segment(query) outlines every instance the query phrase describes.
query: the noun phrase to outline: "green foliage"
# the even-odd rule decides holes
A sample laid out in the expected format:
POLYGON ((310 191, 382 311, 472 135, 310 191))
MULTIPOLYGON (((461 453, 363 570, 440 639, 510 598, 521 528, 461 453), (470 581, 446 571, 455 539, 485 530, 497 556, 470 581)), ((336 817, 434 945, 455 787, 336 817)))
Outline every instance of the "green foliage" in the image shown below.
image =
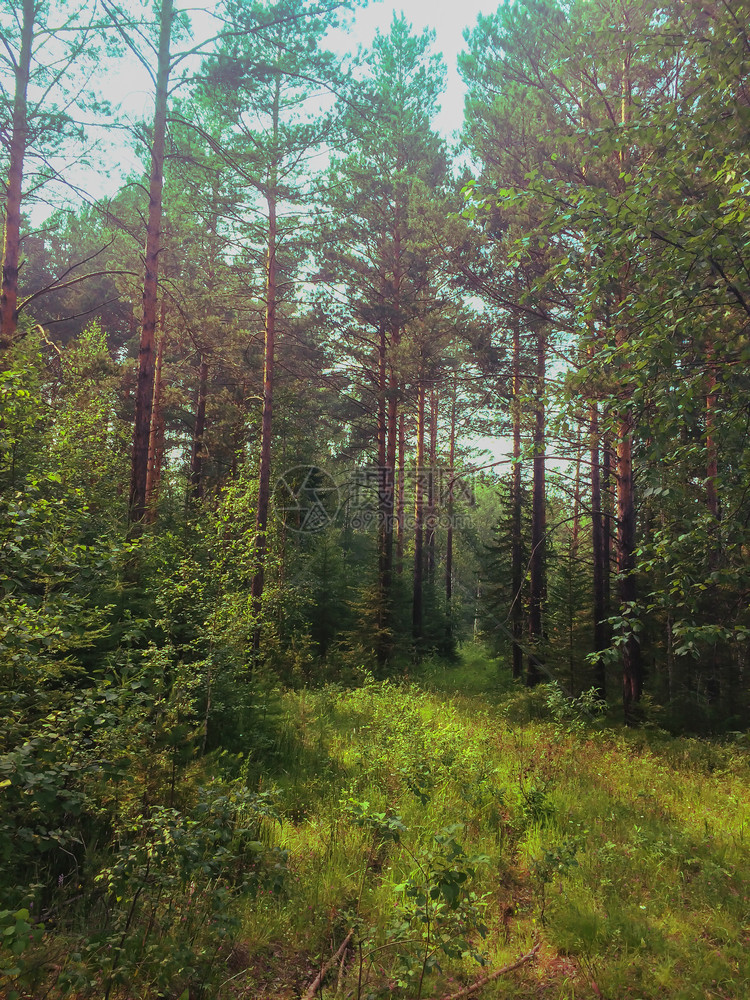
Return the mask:
POLYGON ((344 811, 357 826, 371 829, 381 842, 391 840, 398 843, 406 829, 400 817, 389 815, 385 812, 369 812, 369 802, 349 797, 344 806, 344 811))
MULTIPOLYGON (((460 63, 469 87, 464 141, 480 173, 466 180, 467 212, 456 218, 445 144, 431 126, 444 72, 429 32, 415 35, 402 15, 357 58, 347 79, 323 44, 339 4, 229 2, 222 11, 227 31, 206 54, 195 87, 172 105, 160 274, 162 369, 151 463, 163 476, 136 542, 126 523, 132 420, 135 285, 145 189, 134 177, 106 206, 59 215, 25 237, 18 335, 0 359, 0 991, 10 997, 275 995, 301 985, 351 926, 357 958, 338 967, 339 995, 413 997, 461 992, 478 962, 501 966, 541 933, 544 983, 507 985, 518 996, 546 990, 648 997, 747 996, 747 726, 750 639, 748 475, 748 35, 739 0, 714 5, 525 0, 478 19, 460 63), (403 415, 408 453, 417 393, 435 392, 438 467, 461 472, 485 463, 474 446, 478 432, 504 435, 517 417, 526 452, 542 395, 555 470, 548 462, 544 666, 559 682, 520 692, 506 672, 511 607, 527 633, 527 549, 522 583, 511 578, 509 483, 484 470, 473 498, 453 496, 466 520, 456 531, 452 606, 442 598, 443 525, 424 579, 422 625, 412 630, 412 532, 407 530, 391 574, 373 506, 363 513, 343 486, 340 511, 314 533, 271 502, 262 604, 250 593, 257 570, 257 436, 262 393, 261 335, 271 314, 277 322, 272 478, 293 467, 329 470, 342 485, 371 465, 403 415), (608 650, 596 652, 612 673, 635 644, 648 670, 637 735, 607 728, 591 679, 593 516, 605 515, 623 574, 612 574, 608 650), (612 494, 627 500, 617 447, 633 444, 636 543, 630 552, 612 494), (491 639, 500 660, 454 646, 461 629, 491 639), (602 471, 603 512, 587 502, 587 457, 602 471), (543 388, 530 368, 541 328, 550 350, 543 388), (726 742, 670 738, 684 730, 731 733, 726 742), (342 95, 337 107, 314 100, 320 86, 342 95)), ((76 77, 35 63, 42 101, 31 114, 28 150, 61 152, 73 121, 49 99, 76 77)), ((24 174, 29 189, 51 178, 48 157, 40 175, 24 174)), ((75 65, 98 52, 93 30, 75 65)), ((69 44, 53 31, 48 41, 62 59, 69 44)), ((183 39, 191 33, 184 11, 174 24, 183 39)), ((8 54, 21 38, 11 16, 8 54)), ((526 494, 519 535, 528 535, 526 494)))
MULTIPOLYGON (((299 785, 280 781, 279 800, 290 802, 283 836, 297 880, 289 898, 250 916, 252 932, 265 942, 282 940, 294 926, 295 941, 315 954, 329 933, 338 942, 352 925, 362 946, 341 975, 340 986, 364 997, 418 995, 441 995, 474 978, 476 959, 488 961, 490 970, 513 959, 537 933, 559 953, 544 969, 550 983, 585 993, 588 976, 614 996, 639 989, 642 996, 708 987, 716 969, 709 957, 713 943, 702 933, 719 898, 725 935, 743 922, 742 888, 747 872, 742 836, 747 762, 745 750, 698 740, 674 740, 656 732, 620 735, 602 731, 593 697, 569 703, 553 689, 542 688, 545 719, 510 728, 485 694, 462 695, 468 673, 480 670, 475 656, 456 669, 446 665, 442 694, 427 694, 419 688, 371 682, 357 690, 327 689, 288 696, 296 707, 297 755, 312 769, 297 779, 312 790, 299 810, 299 785)), ((740 997, 748 972, 737 940, 730 956, 720 962, 732 996, 740 997)), ((514 978, 504 982, 510 996, 524 996, 529 987, 514 978)), ((269 952, 260 949, 257 961, 261 966, 269 952)))
POLYGON ((3 615, 0 624, 0 667, 4 685, 25 689, 81 671, 80 659, 70 653, 79 653, 107 635, 111 606, 104 603, 108 595, 114 601, 117 573, 126 547, 107 538, 96 542, 88 541, 90 508, 82 490, 62 488, 59 473, 50 473, 43 478, 30 480, 3 504, 3 527, 0 533, 3 561, 0 580, 3 596, 3 615))
POLYGON ((100 645, 109 633, 113 607, 119 601, 120 573, 129 550, 112 519, 111 502, 122 477, 121 435, 114 418, 112 368, 101 331, 94 324, 53 362, 31 340, 23 345, 0 378, 9 419, 2 422, 0 468, 0 530, 2 614, 0 621, 0 676, 2 685, 18 691, 81 677, 88 667, 88 650, 100 645))
POLYGON ((44 926, 31 922, 30 911, 25 908, 14 911, 0 909, 0 987, 6 987, 8 1000, 18 1000, 23 995, 21 991, 27 984, 27 971, 24 967, 24 954, 30 946, 37 944, 41 941, 44 931, 44 926))
POLYGON ((579 839, 567 839, 558 844, 552 844, 546 847, 540 855, 531 859, 530 866, 530 873, 537 885, 537 890, 540 897, 540 914, 539 918, 542 924, 546 924, 547 889, 557 878, 562 883, 563 878, 574 868, 579 865, 576 857, 580 844, 579 839))
MULTIPOLYGON (((199 799, 189 815, 164 807, 155 807, 146 815, 135 815, 121 831, 121 843, 110 863, 96 874, 95 883, 102 886, 104 931, 91 937, 86 946, 86 961, 94 972, 101 968, 105 974, 105 996, 116 983, 144 982, 157 990, 174 989, 175 983, 203 982, 220 955, 226 955, 238 930, 238 919, 233 915, 231 901, 236 894, 253 895, 262 889, 278 892, 283 886, 286 864, 284 852, 264 846, 264 824, 279 821, 268 794, 255 794, 240 786, 226 790, 219 788, 199 788, 199 799)), ((72 986, 77 972, 71 968, 68 976, 72 986)))
POLYGON ((433 836, 433 847, 411 855, 416 867, 404 882, 395 886, 393 891, 403 897, 386 932, 388 942, 404 942, 398 949, 398 985, 406 989, 417 983, 417 996, 421 995, 425 975, 440 969, 439 958, 470 958, 483 965, 487 959, 474 942, 473 936, 486 937, 487 928, 483 921, 487 898, 478 896, 471 888, 479 866, 488 863, 490 859, 483 855, 468 856, 454 835, 462 828, 454 826, 433 836), (419 944, 415 947, 413 940, 415 933, 419 944))
POLYGON ((588 726, 596 723, 606 709, 606 705, 602 700, 596 688, 592 688, 577 697, 570 697, 566 695, 559 684, 554 682, 546 686, 546 706, 555 722, 570 732, 576 731, 581 732, 588 726))
MULTIPOLYGON (((176 780, 192 757, 195 739, 190 689, 177 674, 166 689, 163 658, 147 651, 138 670, 126 669, 97 688, 66 698, 60 710, 35 723, 36 736, 0 757, 0 789, 4 802, 0 847, 4 870, 0 900, 22 899, 38 913, 62 913, 96 913, 101 929, 79 940, 73 925, 67 930, 74 944, 58 984, 64 994, 101 981, 107 994, 116 984, 139 982, 163 989, 170 981, 204 981, 222 949, 227 952, 237 930, 230 900, 262 891, 281 892, 285 880, 286 854, 269 842, 278 817, 271 794, 251 792, 240 779, 228 785, 184 785, 176 780), (171 804, 148 804, 161 797, 171 804)), ((13 714, 19 734, 29 717, 18 700, 13 714)))

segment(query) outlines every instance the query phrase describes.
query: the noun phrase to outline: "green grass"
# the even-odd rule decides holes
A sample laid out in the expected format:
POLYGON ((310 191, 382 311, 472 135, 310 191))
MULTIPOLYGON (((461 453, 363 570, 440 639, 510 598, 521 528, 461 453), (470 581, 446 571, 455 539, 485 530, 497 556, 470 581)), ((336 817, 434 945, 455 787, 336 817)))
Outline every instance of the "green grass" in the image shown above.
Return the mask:
POLYGON ((746 737, 724 742, 672 737, 656 729, 628 730, 600 721, 550 687, 526 691, 479 647, 467 647, 455 663, 428 661, 400 683, 367 681, 354 691, 338 685, 287 692, 270 676, 257 677, 252 691, 255 725, 243 739, 242 753, 217 752, 186 766, 177 785, 178 808, 151 816, 152 832, 140 830, 145 813, 134 799, 136 836, 100 865, 122 867, 115 890, 105 897, 96 880, 73 899, 79 923, 47 921, 32 942, 25 921, 8 910, 0 921, 6 945, 23 944, 23 974, 10 969, 4 982, 32 984, 23 999, 104 996, 102 983, 111 984, 110 1000, 167 997, 195 1000, 291 1000, 299 998, 353 927, 353 946, 316 994, 323 1000, 427 1000, 449 996, 540 944, 535 961, 481 988, 481 1000, 658 1000, 743 1000, 750 995, 750 759, 746 737))
POLYGON ((287 893, 254 901, 243 912, 241 951, 246 961, 226 996, 292 997, 354 926, 358 945, 350 962, 332 975, 322 995, 417 997, 432 997, 450 993, 486 972, 520 955, 537 939, 543 943, 536 963, 485 987, 482 997, 629 998, 743 998, 750 995, 750 787, 747 750, 740 746, 614 730, 599 731, 585 719, 559 723, 543 718, 544 692, 519 692, 481 652, 471 648, 455 666, 432 663, 410 684, 371 684, 354 692, 333 688, 284 696, 285 713, 273 778, 283 819, 274 836, 289 853, 291 878, 287 893), (429 917, 430 947, 423 943, 429 917))

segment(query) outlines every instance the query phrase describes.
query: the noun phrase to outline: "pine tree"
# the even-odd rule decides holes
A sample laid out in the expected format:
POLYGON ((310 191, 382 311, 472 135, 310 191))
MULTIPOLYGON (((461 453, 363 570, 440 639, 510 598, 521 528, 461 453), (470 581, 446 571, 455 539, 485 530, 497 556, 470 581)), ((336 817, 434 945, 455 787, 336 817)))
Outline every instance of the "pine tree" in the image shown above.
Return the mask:
MULTIPOLYGON (((380 636, 389 635, 397 512, 396 490, 399 444, 399 418, 406 388, 402 370, 410 321, 423 314, 431 274, 424 246, 414 236, 414 215, 419 184, 435 191, 446 173, 443 145, 431 127, 443 74, 439 58, 430 55, 431 34, 414 35, 403 16, 393 18, 389 33, 377 35, 370 52, 364 55, 355 88, 349 92, 346 120, 348 153, 335 158, 328 184, 327 208, 337 223, 324 237, 323 275, 347 290, 347 303, 337 316, 340 327, 347 331, 341 345, 364 374, 360 381, 370 387, 366 395, 374 413, 372 434, 378 467, 379 579, 378 611, 380 636)), ((379 651, 381 662, 386 659, 385 644, 379 651)))
POLYGON ((51 156, 64 153, 67 143, 83 144, 88 140, 75 118, 82 109, 97 106, 87 79, 96 63, 101 38, 97 12, 82 7, 71 10, 65 3, 30 0, 5 0, 0 6, 3 24, 0 64, 0 135, 7 160, 7 179, 4 184, 4 219, 2 269, 2 292, 0 298, 0 351, 8 349, 15 340, 20 310, 29 302, 19 298, 19 268, 22 250, 22 214, 30 199, 54 182, 64 181, 65 170, 55 171, 50 165, 51 156))

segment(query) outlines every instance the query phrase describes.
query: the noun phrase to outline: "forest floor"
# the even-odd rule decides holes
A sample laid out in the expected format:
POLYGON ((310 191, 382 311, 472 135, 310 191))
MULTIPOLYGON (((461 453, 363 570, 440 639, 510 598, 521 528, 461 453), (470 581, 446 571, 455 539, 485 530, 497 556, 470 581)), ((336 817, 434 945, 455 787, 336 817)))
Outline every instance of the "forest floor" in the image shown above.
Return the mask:
POLYGON ((530 693, 513 686, 481 651, 468 649, 456 665, 430 664, 410 681, 282 694, 267 751, 280 819, 265 836, 287 852, 291 884, 285 892, 265 892, 247 904, 220 996, 270 1000, 305 996, 323 965, 334 957, 353 928, 352 944, 336 958, 315 997, 372 1000, 379 997, 430 998, 444 997, 675 1000, 750 997, 750 759, 746 737, 720 742, 671 736, 650 728, 632 732, 600 721, 546 687, 530 693), (516 969, 480 985, 479 981, 536 949, 535 955, 516 969))

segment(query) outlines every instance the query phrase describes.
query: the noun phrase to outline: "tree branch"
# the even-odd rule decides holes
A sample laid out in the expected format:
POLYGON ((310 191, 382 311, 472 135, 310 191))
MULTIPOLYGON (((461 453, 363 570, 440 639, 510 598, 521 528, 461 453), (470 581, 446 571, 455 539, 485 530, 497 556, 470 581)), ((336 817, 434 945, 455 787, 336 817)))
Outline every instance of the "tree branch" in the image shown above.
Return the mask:
POLYGON ((332 966, 342 958, 351 941, 354 933, 354 929, 351 929, 335 954, 321 969, 315 979, 310 985, 304 995, 303 1000, 314 1000, 315 994, 323 982, 325 977, 332 966))
POLYGON ((504 975, 534 960, 541 947, 541 942, 537 942, 534 946, 531 951, 522 956, 515 961, 476 981, 467 987, 453 994, 445 995, 440 998, 434 998, 434 1000, 463 1000, 463 998, 468 997, 482 989, 487 985, 504 975))
POLYGON ((67 288, 93 277, 113 275, 124 275, 137 276, 137 273, 129 270, 109 269, 97 271, 88 273, 58 284, 54 282, 47 286, 30 295, 19 305, 18 310, 19 313, 31 302, 40 296, 49 292, 67 288))

